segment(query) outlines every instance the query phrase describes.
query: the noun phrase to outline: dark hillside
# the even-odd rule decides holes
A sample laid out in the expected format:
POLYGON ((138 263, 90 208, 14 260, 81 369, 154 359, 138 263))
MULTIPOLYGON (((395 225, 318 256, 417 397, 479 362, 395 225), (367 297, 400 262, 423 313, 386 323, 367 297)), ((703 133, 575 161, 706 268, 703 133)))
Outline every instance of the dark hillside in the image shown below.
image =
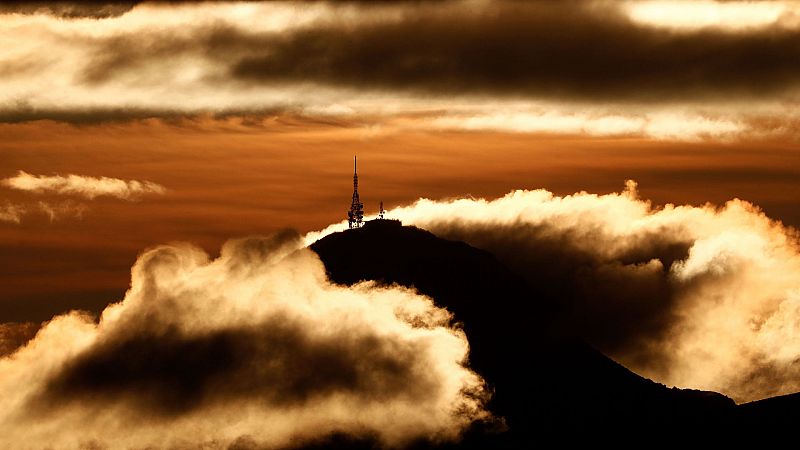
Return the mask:
POLYGON ((337 283, 348 285, 365 279, 414 287, 421 293, 432 297, 436 303, 454 313, 456 321, 462 322, 471 346, 470 366, 486 378, 496 393, 490 406, 493 412, 506 418, 510 429, 494 442, 481 445, 527 444, 546 436, 581 440, 592 436, 596 439, 657 433, 714 433, 719 426, 728 423, 735 408, 733 401, 718 393, 667 388, 637 375, 580 341, 563 336, 550 327, 556 310, 554 299, 536 297, 523 279, 510 271, 492 255, 463 243, 441 239, 426 231, 386 220, 368 222, 363 228, 330 235, 311 245, 324 263, 331 279, 337 283))

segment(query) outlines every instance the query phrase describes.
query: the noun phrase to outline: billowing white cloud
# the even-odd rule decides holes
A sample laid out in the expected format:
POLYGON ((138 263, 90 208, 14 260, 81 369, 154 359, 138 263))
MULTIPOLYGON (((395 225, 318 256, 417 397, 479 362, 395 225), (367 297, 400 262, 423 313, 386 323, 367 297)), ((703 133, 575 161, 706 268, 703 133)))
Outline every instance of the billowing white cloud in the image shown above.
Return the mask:
MULTIPOLYGON (((797 231, 770 219, 749 202, 734 199, 721 206, 666 205, 659 208, 638 197, 635 182, 629 181, 624 192, 604 195, 582 192, 561 197, 544 190, 518 190, 496 200, 462 199, 447 201, 419 200, 415 204, 390 210, 386 216, 427 229, 441 237, 462 240, 491 252, 544 291, 554 293, 552 300, 569 310, 577 333, 634 371, 666 384, 722 392, 740 402, 800 391, 800 238, 797 231)), ((338 223, 321 232, 306 235, 307 243, 344 226, 338 223)))
POLYGON ((122 301, 108 307, 98 321, 76 312, 54 318, 27 345, 0 360, 0 395, 5 402, 0 414, 0 446, 11 448, 82 448, 89 446, 116 448, 225 448, 242 441, 267 448, 294 446, 335 433, 376 440, 384 446, 400 445, 416 439, 453 440, 473 421, 489 417, 483 408, 486 398, 481 377, 465 367, 469 347, 463 331, 450 325, 451 315, 414 291, 398 287, 379 287, 369 281, 347 288, 328 283, 322 263, 312 251, 301 248, 299 235, 285 233, 263 238, 240 239, 225 243, 217 260, 189 244, 158 247, 142 254, 132 269, 131 287, 122 301))
POLYGON ((17 175, 0 181, 5 186, 13 189, 37 193, 49 192, 68 195, 75 195, 91 199, 101 196, 108 196, 126 200, 132 200, 144 194, 163 194, 166 190, 162 185, 149 181, 125 180, 107 177, 93 177, 70 174, 65 176, 57 175, 33 175, 20 170, 17 175))
POLYGON ((29 322, 11 322, 7 323, 0 323, 0 358, 10 354, 34 337, 40 326, 40 324, 29 322))

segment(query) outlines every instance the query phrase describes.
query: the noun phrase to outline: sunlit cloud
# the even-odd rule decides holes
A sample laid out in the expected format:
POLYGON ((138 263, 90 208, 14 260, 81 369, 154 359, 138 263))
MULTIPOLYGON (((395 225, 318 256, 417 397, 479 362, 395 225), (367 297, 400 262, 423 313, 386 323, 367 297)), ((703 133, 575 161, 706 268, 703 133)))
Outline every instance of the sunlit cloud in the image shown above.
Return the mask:
POLYGON ((560 112, 555 109, 538 113, 518 112, 503 112, 473 116, 445 115, 429 120, 429 125, 434 128, 530 133, 583 134, 595 136, 609 136, 642 135, 658 139, 685 140, 694 140, 702 138, 729 138, 751 130, 746 124, 734 122, 730 119, 714 119, 696 114, 664 113, 646 114, 642 116, 610 114, 606 115, 598 114, 560 112))
POLYGON ((53 222, 64 217, 69 217, 77 219, 81 219, 83 215, 88 209, 87 205, 70 201, 58 202, 51 202, 39 201, 37 204, 39 211, 46 215, 50 222, 53 222))
MULTIPOLYGON (((132 269, 131 287, 121 302, 108 306, 98 321, 77 312, 59 316, 43 326, 34 339, 0 360, 0 392, 5 402, 0 415, 0 444, 10 448, 30 447, 83 448, 91 444, 118 448, 230 446, 244 438, 260 448, 285 448, 337 434, 377 440, 382 446, 397 447, 419 440, 456 441, 471 422, 490 418, 483 405, 488 398, 481 377, 466 367, 468 344, 464 332, 450 324, 451 314, 412 290, 366 282, 348 288, 328 283, 323 264, 311 250, 301 248, 297 234, 284 233, 271 236, 228 241, 216 260, 189 244, 157 247, 142 254, 132 269)), ((0 326, 0 349, 17 346, 31 334, 19 326, 0 326)))
POLYGON ((784 26, 797 27, 800 22, 794 2, 778 1, 759 1, 667 0, 626 1, 624 8, 633 20, 647 25, 684 30, 693 30, 712 27, 735 30, 745 30, 750 28, 784 26))
POLYGON ((21 224, 25 217, 38 214, 45 216, 51 223, 64 218, 78 219, 82 219, 84 213, 88 210, 88 206, 84 204, 71 201, 63 201, 57 202, 41 201, 34 203, 12 203, 7 201, 0 206, 0 222, 17 224, 21 224))
MULTIPOLYGON (((420 200, 412 205, 389 210, 387 216, 428 230, 441 237, 464 241, 491 252, 531 282, 555 293, 554 303, 571 297, 576 315, 575 332, 636 372, 668 385, 722 392, 740 402, 800 391, 800 343, 795 336, 800 317, 800 240, 796 231, 772 220, 751 203, 736 199, 721 206, 666 205, 658 208, 638 196, 636 182, 629 181, 621 193, 600 195, 583 192, 560 197, 545 190, 517 190, 497 199, 420 200)), ((305 236, 307 244, 347 226, 345 222, 305 236)))
POLYGON ((149 181, 125 180, 107 177, 93 177, 70 174, 65 176, 57 175, 33 175, 20 170, 17 175, 0 181, 6 187, 18 190, 36 193, 52 193, 81 196, 90 199, 101 196, 107 196, 127 200, 131 200, 146 194, 162 194, 167 191, 162 185, 149 181))
POLYGON ((794 11, 782 2, 559 2, 447 2, 189 2, 142 3, 121 14, 106 14, 102 19, 51 14, 0 14, 0 75, 0 122, 15 122, 48 119, 77 123, 203 115, 300 115, 391 119, 436 109, 438 116, 429 126, 451 129, 645 136, 665 139, 729 138, 764 134, 752 125, 753 110, 779 125, 771 128, 790 135, 798 97, 796 27, 787 26, 794 11), (681 34, 652 25, 678 19, 694 20, 681 34), (368 60, 381 54, 380 71, 368 60), (453 30, 453 19, 466 24, 453 30))
POLYGON ((0 222, 7 222, 19 224, 23 215, 24 215, 26 210, 23 206, 6 201, 4 201, 0 206, 0 222))

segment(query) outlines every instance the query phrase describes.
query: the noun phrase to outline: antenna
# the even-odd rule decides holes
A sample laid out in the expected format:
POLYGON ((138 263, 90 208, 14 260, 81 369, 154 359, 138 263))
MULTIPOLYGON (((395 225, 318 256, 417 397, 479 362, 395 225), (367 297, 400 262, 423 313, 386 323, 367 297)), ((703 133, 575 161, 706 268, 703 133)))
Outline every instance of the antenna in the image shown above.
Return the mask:
POLYGON ((362 227, 364 212, 363 205, 360 201, 358 190, 357 160, 358 158, 354 155, 354 171, 353 182, 354 188, 350 210, 348 212, 348 224, 350 229, 362 227))
POLYGON ((383 201, 380 201, 379 218, 381 220, 383 220, 386 212, 384 209, 383 201))

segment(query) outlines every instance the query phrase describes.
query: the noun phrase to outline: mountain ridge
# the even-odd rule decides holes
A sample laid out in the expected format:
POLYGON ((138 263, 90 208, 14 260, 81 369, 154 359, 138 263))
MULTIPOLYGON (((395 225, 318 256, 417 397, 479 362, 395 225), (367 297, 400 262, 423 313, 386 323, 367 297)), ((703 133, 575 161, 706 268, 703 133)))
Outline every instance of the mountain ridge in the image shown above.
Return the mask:
POLYGON ((506 418, 510 429, 501 440, 512 446, 532 444, 532 436, 562 436, 567 432, 591 435, 604 430, 618 429, 621 423, 638 433, 661 433, 666 429, 693 434, 699 432, 714 434, 738 418, 736 404, 729 398, 716 392, 670 388, 636 374, 575 337, 561 334, 554 326, 558 303, 549 298, 536 298, 524 280, 504 266, 490 253, 459 241, 448 241, 420 228, 404 226, 397 221, 377 220, 368 222, 363 227, 329 235, 309 246, 321 257, 332 282, 347 285, 366 280, 413 287, 422 294, 430 296, 438 306, 447 308, 463 326, 470 344, 470 366, 485 378, 496 395, 488 405, 492 412, 506 418))

